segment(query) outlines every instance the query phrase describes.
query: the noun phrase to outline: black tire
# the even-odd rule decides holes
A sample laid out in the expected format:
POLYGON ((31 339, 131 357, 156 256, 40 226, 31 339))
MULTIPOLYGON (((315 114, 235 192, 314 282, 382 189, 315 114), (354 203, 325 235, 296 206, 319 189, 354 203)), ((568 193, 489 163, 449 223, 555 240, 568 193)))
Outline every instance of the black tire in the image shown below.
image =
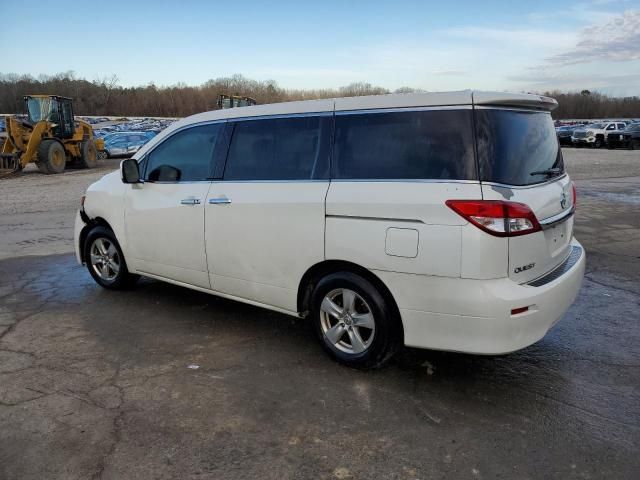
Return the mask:
MULTIPOLYGON (((401 341, 401 335, 400 320, 394 308, 370 281, 356 274, 349 272, 338 272, 326 276, 319 281, 315 287, 311 297, 311 320, 322 347, 337 361, 353 368, 364 369, 379 368, 386 364, 397 350, 401 341), (321 307, 325 298, 336 292, 345 291, 355 292, 359 298, 354 303, 361 305, 357 309, 371 312, 375 326, 374 330, 362 327, 356 328, 351 316, 342 320, 323 312, 321 307), (340 322, 345 329, 338 337, 345 340, 334 343, 330 341, 325 331, 327 327, 327 318, 337 323, 331 327, 337 327, 340 322), (353 330, 357 330, 358 339, 364 340, 363 344, 368 343, 367 348, 358 353, 346 351, 353 335, 353 330)), ((341 294, 338 293, 335 302, 339 307, 341 294)))
POLYGON ((85 263, 90 274, 99 285, 107 289, 120 290, 126 289, 132 286, 139 279, 138 275, 129 273, 124 256, 117 240, 113 232, 108 228, 101 226, 96 226, 87 234, 83 250, 85 263), (97 265, 104 265, 104 262, 98 264, 93 261, 92 254, 100 254, 99 250, 95 252, 94 247, 99 249, 101 245, 107 247, 105 250, 110 250, 112 246, 116 253, 113 256, 113 260, 117 259, 118 268, 116 273, 115 269, 108 265, 106 267, 107 274, 103 276, 96 271, 102 269, 97 265), (109 278, 112 273, 114 278, 109 278))
POLYGON ((98 159, 100 160, 104 160, 108 158, 108 153, 106 150, 102 150, 98 152, 98 159))
POLYGON ((640 150, 640 140, 632 139, 630 142, 629 149, 632 150, 640 150))
POLYGON ((594 148, 599 149, 603 147, 604 143, 602 138, 598 137, 597 137, 594 143, 594 148))
POLYGON ((58 141, 50 139, 46 139, 41 141, 41 142, 37 149, 37 157, 36 164, 41 172, 47 174, 54 174, 61 173, 65 170, 66 164, 66 153, 64 148, 58 141))
POLYGON ((98 153, 97 149, 93 140, 89 139, 90 140, 83 140, 80 146, 80 151, 81 155, 78 161, 78 166, 81 168, 94 168, 97 166, 98 158, 98 153))

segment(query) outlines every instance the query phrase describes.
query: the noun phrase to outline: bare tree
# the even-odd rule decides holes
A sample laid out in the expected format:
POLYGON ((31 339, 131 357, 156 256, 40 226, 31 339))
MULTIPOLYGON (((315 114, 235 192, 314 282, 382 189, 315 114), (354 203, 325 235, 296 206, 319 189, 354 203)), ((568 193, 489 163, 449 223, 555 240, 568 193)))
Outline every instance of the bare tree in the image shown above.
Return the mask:
MULTIPOLYGON (((54 94, 73 97, 76 115, 166 116, 184 116, 217 108, 216 97, 222 93, 253 97, 260 103, 267 103, 348 96, 388 94, 390 90, 365 82, 357 82, 335 89, 284 89, 273 80, 260 81, 247 78, 240 74, 224 77, 213 78, 198 86, 189 86, 183 83, 167 86, 148 85, 135 87, 124 87, 118 84, 118 77, 114 75, 100 77, 91 82, 79 77, 71 70, 54 75, 40 75, 36 77, 11 73, 0 74, 0 113, 22 113, 24 108, 22 97, 28 94, 54 94)), ((559 100, 559 107, 553 113, 554 118, 594 118, 617 117, 640 118, 640 97, 613 97, 585 90, 580 92, 567 92, 555 91, 545 93, 559 100)), ((406 86, 395 90, 396 93, 411 93, 424 91, 406 86)))

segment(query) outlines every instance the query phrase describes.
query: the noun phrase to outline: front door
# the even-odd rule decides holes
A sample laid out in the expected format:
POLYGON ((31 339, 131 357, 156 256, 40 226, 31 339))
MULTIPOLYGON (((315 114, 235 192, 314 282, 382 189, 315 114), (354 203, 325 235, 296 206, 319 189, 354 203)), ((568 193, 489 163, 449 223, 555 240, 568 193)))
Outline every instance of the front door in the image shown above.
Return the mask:
POLYGON ((204 207, 211 181, 214 150, 224 124, 214 123, 180 130, 163 141, 145 156, 144 183, 132 185, 126 196, 125 218, 127 245, 127 259, 133 270, 205 288, 210 288, 207 267, 204 238, 204 207))

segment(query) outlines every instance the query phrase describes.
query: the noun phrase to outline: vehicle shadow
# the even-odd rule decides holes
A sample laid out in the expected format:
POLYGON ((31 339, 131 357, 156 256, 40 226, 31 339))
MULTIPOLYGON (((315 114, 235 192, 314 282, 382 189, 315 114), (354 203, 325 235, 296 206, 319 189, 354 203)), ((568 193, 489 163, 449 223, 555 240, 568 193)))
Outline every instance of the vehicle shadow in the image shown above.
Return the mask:
MULTIPOLYGON (((338 368, 357 379, 370 378, 382 381, 386 378, 399 377, 412 378, 414 382, 429 384, 431 389, 437 386, 455 385, 457 389, 465 384, 484 384, 486 389, 513 388, 539 389, 541 395, 550 388, 554 390, 562 389, 563 379, 561 372, 567 360, 567 351, 560 342, 545 338, 536 344, 517 352, 503 355, 479 355, 401 347, 390 363, 381 369, 368 371, 355 370, 339 364, 329 358, 322 349, 308 320, 294 317, 153 280, 143 279, 132 293, 142 307, 147 303, 161 298, 168 311, 178 311, 183 323, 186 318, 205 331, 214 331, 216 336, 239 335, 249 339, 259 339, 262 346, 272 343, 278 350, 277 361, 283 361, 287 364, 314 369, 321 367, 332 371, 338 368)), ((247 349, 255 348, 250 340, 246 345, 247 349)), ((270 358, 264 358, 262 363, 269 363, 270 358)), ((265 347, 272 353, 273 348, 265 347)))

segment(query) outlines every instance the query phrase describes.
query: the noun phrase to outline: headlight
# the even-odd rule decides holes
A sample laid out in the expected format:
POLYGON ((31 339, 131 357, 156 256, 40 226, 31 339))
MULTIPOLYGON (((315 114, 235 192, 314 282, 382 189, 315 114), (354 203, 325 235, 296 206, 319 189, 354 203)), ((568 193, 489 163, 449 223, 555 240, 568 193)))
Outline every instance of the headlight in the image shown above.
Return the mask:
POLYGON ((594 132, 592 131, 588 131, 587 134, 587 136, 591 137, 594 136, 594 132))

